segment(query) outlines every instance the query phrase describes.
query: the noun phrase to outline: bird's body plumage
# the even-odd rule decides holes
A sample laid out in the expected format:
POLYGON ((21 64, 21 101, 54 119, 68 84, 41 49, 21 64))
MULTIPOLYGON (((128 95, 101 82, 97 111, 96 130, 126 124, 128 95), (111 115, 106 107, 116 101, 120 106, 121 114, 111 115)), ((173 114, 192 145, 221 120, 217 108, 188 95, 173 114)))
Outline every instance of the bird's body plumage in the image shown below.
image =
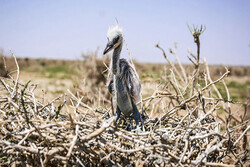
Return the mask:
POLYGON ((126 115, 130 115, 132 113, 133 109, 131 99, 135 103, 139 102, 140 98, 141 87, 138 76, 137 77, 136 73, 133 68, 126 59, 120 59, 119 62, 120 71, 118 73, 116 78, 116 82, 114 85, 114 75, 111 70, 108 76, 107 84, 110 94, 111 92, 114 97, 116 92, 117 100, 117 105, 121 111, 122 112, 126 115), (113 87, 116 86, 116 88, 113 87))

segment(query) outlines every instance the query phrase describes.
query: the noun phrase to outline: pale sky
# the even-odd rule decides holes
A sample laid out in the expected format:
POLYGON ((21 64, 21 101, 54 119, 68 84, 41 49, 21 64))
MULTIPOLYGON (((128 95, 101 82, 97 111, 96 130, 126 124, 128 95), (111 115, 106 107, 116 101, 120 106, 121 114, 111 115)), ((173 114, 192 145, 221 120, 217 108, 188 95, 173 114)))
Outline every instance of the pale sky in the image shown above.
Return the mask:
MULTIPOLYGON (((194 24, 202 24, 206 25, 207 29, 200 39, 201 43, 201 58, 206 57, 209 64, 237 65, 250 65, 250 0, 158 0, 140 0, 136 1, 128 0, 124 1, 112 0, 101 1, 67 0, 37 0, 33 1, 27 0, 0 0, 0 46, 7 55, 10 48, 20 57, 44 58, 67 59, 80 59, 82 53, 86 53, 100 48, 99 55, 101 55, 106 45, 107 40, 106 33, 109 26, 116 24, 115 18, 118 18, 120 26, 123 28, 124 36, 127 42, 132 57, 137 60, 143 62, 164 63, 165 61, 159 49, 155 48, 155 44, 159 43, 166 51, 173 46, 175 40, 178 44, 178 54, 182 62, 189 63, 187 48, 191 48, 192 52, 196 52, 196 48, 191 35, 185 23, 194 24)), ((124 45, 121 57, 128 58, 126 48, 124 45)), ((173 55, 167 54, 172 59, 173 55)))

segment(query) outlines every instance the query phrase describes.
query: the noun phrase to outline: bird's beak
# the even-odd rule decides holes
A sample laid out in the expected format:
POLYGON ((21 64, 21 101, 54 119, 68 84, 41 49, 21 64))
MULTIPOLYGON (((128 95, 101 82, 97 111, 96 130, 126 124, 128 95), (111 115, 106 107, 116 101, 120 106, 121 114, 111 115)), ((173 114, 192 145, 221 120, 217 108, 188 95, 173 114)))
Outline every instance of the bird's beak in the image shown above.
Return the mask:
POLYGON ((111 50, 112 50, 114 45, 112 44, 110 43, 112 42, 109 42, 106 47, 103 53, 104 55, 110 51, 111 50))

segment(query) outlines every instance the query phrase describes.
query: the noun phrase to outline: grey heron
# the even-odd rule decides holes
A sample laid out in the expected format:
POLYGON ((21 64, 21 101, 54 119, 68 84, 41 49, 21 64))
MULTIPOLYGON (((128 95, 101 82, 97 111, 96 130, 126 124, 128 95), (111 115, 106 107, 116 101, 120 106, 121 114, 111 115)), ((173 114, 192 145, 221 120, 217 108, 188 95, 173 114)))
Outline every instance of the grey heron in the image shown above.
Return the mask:
POLYGON ((135 70, 133 65, 129 63, 126 59, 120 59, 120 54, 122 49, 123 41, 122 29, 118 25, 109 28, 107 35, 108 41, 107 45, 103 53, 104 55, 110 51, 114 49, 113 54, 110 62, 110 66, 107 81, 107 86, 110 93, 112 93, 112 100, 116 107, 116 122, 122 113, 127 117, 133 115, 134 119, 136 123, 136 131, 140 131, 139 122, 140 120, 143 128, 143 120, 140 113, 137 108, 137 102, 140 100, 141 86, 137 72, 135 70))

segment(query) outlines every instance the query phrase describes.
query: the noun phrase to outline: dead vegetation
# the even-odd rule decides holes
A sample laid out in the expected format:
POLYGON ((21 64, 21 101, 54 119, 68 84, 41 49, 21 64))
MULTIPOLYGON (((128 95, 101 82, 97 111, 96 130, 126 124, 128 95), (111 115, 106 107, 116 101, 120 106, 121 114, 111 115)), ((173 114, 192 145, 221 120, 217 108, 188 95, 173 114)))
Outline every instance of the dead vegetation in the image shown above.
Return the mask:
MULTIPOLYGON (((176 52, 177 46, 169 52, 176 57, 178 64, 172 63, 164 50, 159 45, 155 46, 160 49, 168 63, 165 70, 164 82, 160 82, 153 94, 143 99, 138 105, 144 107, 145 128, 145 132, 137 134, 133 132, 133 126, 132 119, 123 117, 117 125, 113 124, 114 119, 107 92, 97 88, 87 88, 88 81, 75 79, 79 84, 71 90, 47 103, 43 100, 38 100, 35 90, 37 86, 31 82, 23 83, 19 82, 19 66, 13 53, 16 66, 15 76, 6 72, 7 78, 1 77, 0 98, 0 166, 22 166, 26 165, 35 166, 90 166, 94 165, 105 166, 219 166, 249 165, 249 119, 247 115, 250 103, 239 103, 232 100, 224 79, 231 73, 228 69, 214 80, 211 76, 209 67, 206 62, 200 63, 200 45, 199 38, 202 32, 199 28, 190 29, 197 45, 197 54, 190 53, 190 59, 193 64, 193 72, 187 72, 180 61, 176 52), (223 84, 226 91, 226 98, 223 97, 217 87, 219 83, 223 84), (233 109, 231 105, 237 105, 240 112, 233 109), (225 113, 223 117, 217 113, 221 111, 225 113), (222 131, 221 127, 226 127, 222 131)), ((87 75, 96 74, 94 78, 95 85, 102 85, 102 76, 98 78, 99 74, 93 71, 105 71, 96 67, 103 63, 90 58, 92 62, 85 72, 87 75)))

